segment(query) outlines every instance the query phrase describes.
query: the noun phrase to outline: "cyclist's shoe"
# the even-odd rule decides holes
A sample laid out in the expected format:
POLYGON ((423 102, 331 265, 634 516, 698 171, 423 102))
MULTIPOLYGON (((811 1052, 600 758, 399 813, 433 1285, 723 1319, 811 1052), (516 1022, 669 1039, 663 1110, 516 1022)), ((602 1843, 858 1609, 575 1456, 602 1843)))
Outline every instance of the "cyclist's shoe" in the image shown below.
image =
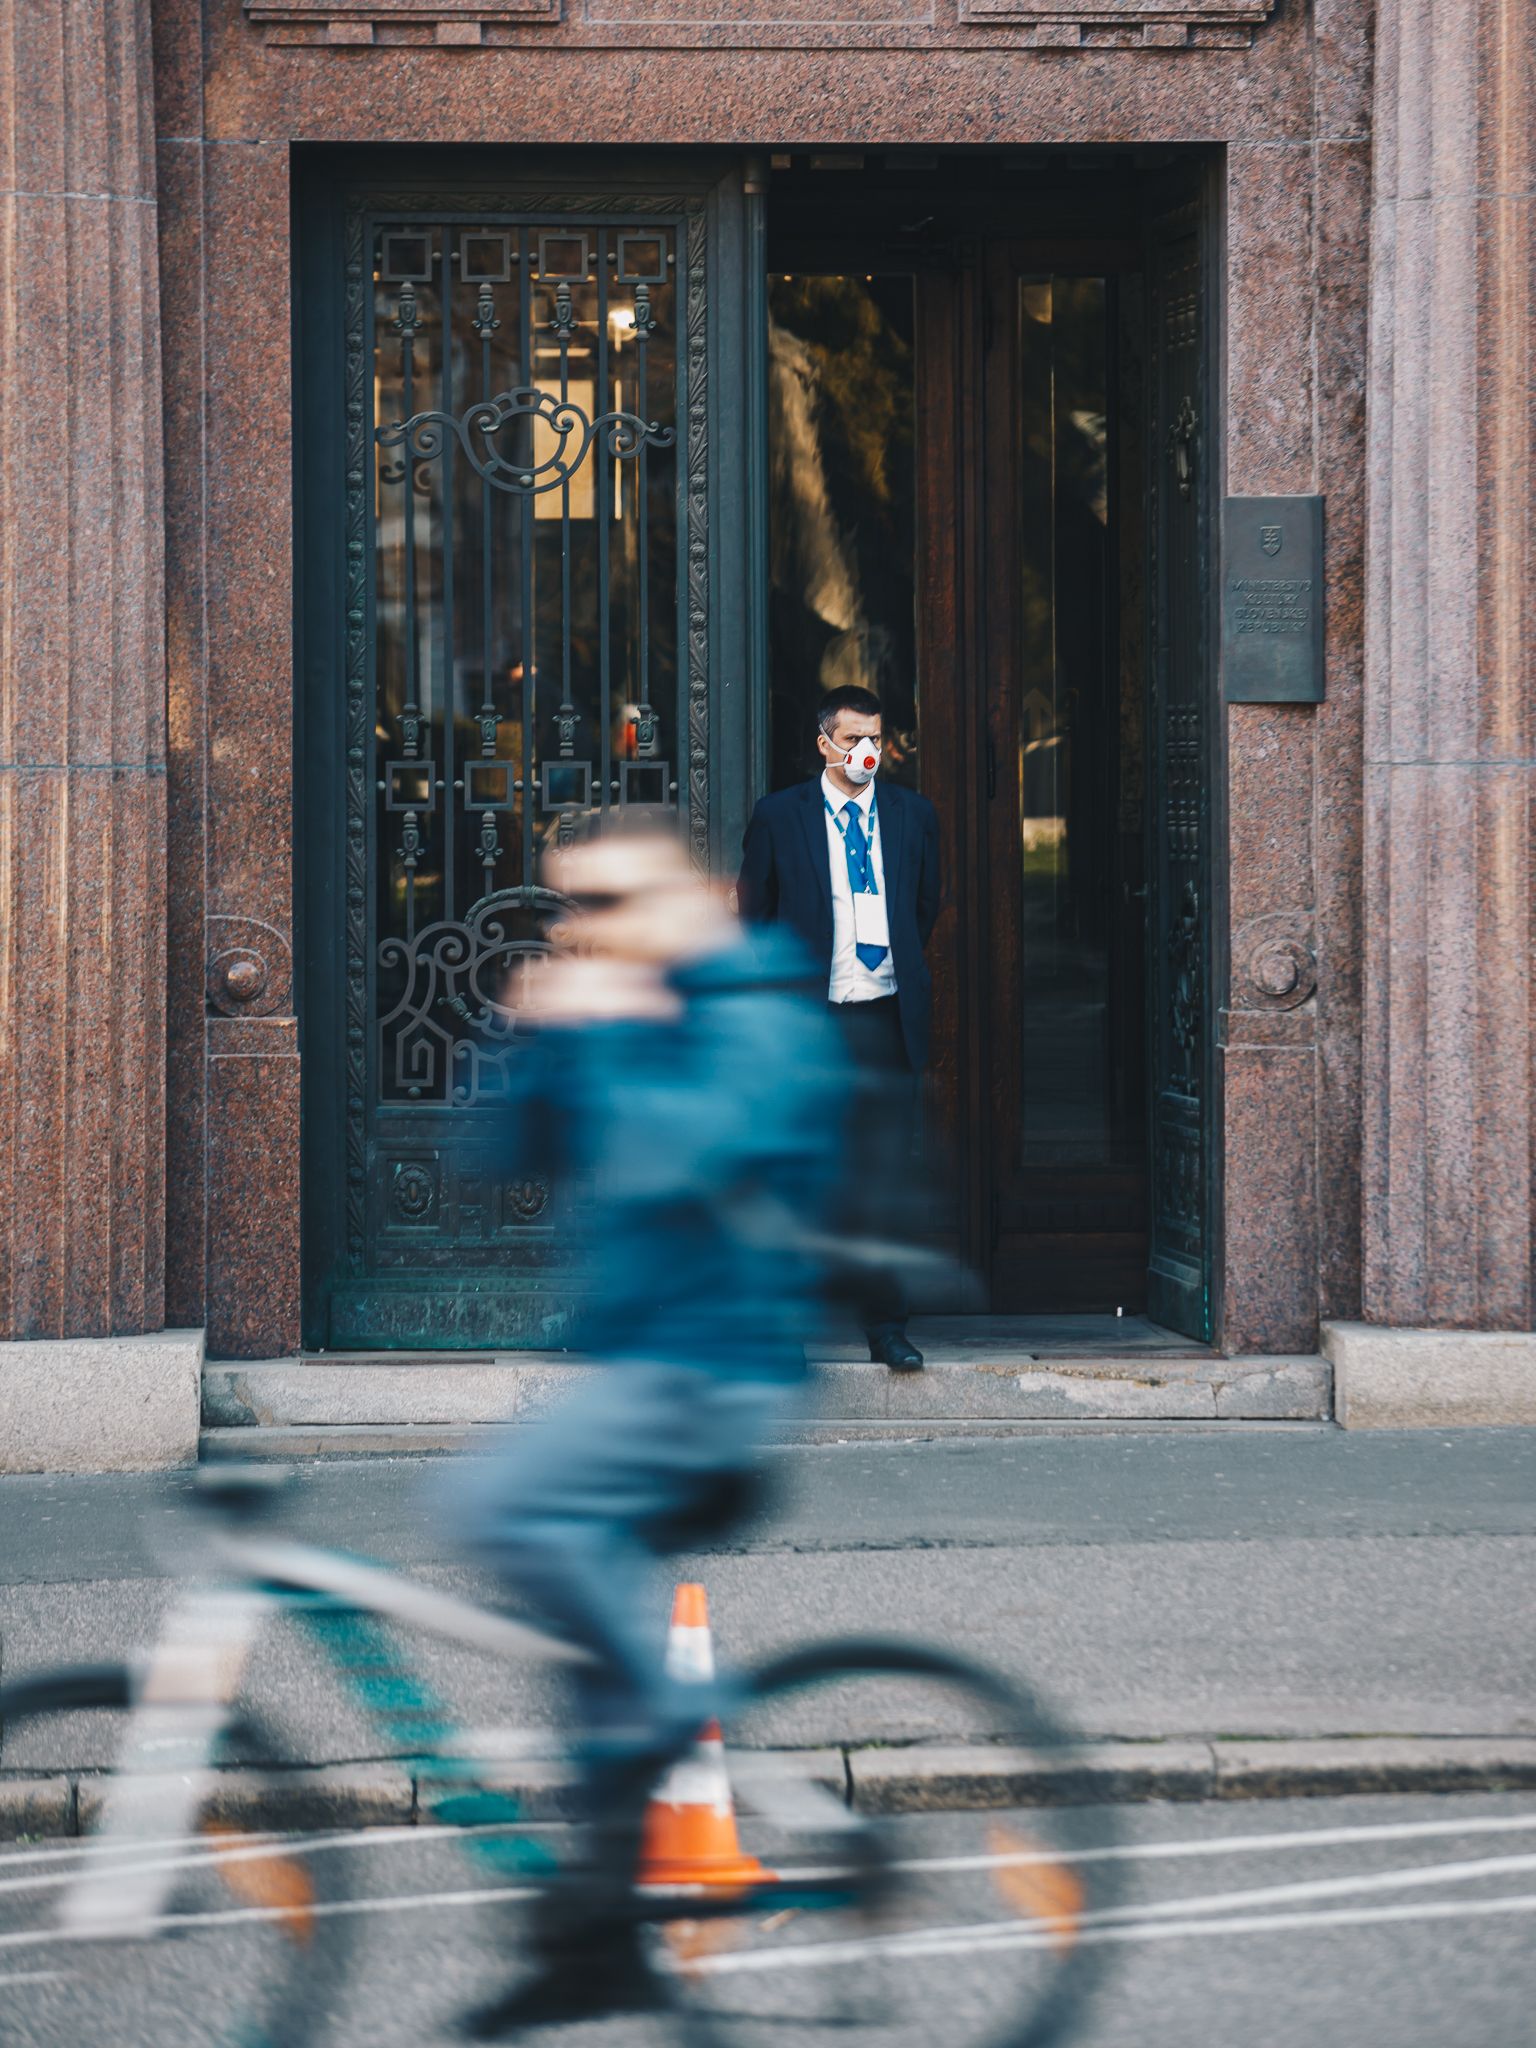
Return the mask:
POLYGON ((497 2040, 529 2029, 560 2026, 619 2013, 653 2012, 666 2009, 671 2003, 666 1987, 648 1966, 635 1928, 617 1929, 595 1929, 586 1941, 577 1941, 574 1929, 566 1931, 569 1944, 560 1954, 548 1953, 538 1973, 500 1998, 467 2013, 458 2024, 460 2033, 472 2040, 497 2040))

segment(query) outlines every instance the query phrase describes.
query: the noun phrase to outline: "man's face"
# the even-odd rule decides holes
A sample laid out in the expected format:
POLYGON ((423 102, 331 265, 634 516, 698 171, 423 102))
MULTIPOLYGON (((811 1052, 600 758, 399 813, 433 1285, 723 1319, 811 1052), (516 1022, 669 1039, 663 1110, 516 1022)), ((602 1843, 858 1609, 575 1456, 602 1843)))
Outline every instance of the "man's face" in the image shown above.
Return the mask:
POLYGON ((850 750, 861 741, 871 742, 877 751, 883 744, 882 718, 878 713, 865 715, 845 710, 839 712, 831 734, 818 732, 818 749, 825 761, 840 768, 850 750))

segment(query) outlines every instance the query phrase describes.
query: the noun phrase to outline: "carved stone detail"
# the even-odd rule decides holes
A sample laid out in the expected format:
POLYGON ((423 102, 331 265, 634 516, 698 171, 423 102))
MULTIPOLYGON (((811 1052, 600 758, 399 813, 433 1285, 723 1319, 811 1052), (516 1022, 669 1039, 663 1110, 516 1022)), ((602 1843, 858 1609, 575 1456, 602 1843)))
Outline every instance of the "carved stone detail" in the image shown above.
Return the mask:
POLYGON ((1318 977, 1311 911, 1282 911, 1248 920, 1236 927, 1233 939, 1233 1001, 1238 1008, 1287 1011, 1297 1008, 1315 995, 1318 977))
POLYGON ((208 919, 207 999, 210 1010, 219 1015, 253 1017, 290 1014, 292 1010, 292 968, 289 941, 277 928, 261 920, 230 915, 215 915, 208 919))
POLYGON ((1254 28, 1271 18, 1278 0, 960 0, 959 18, 962 26, 976 28, 1007 24, 1022 31, 1020 38, 1027 46, 1057 48, 1130 48, 1248 47, 1254 28))
POLYGON ((775 7, 677 0, 667 8, 652 0, 591 0, 567 19, 563 0, 245 0, 245 12, 270 43, 347 49, 405 45, 474 48, 553 36, 565 47, 791 48, 824 46, 828 24, 835 21, 843 47, 1117 49, 1247 48, 1257 27, 1272 18, 1279 0, 959 0, 958 19, 945 19, 922 0, 850 10, 828 7, 825 15, 782 17, 775 7))
POLYGON ((476 47, 485 43, 487 26, 556 26, 562 18, 562 0, 467 0, 393 0, 245 0, 250 21, 263 27, 268 44, 295 44, 353 48, 392 43, 415 43, 445 47, 476 47))

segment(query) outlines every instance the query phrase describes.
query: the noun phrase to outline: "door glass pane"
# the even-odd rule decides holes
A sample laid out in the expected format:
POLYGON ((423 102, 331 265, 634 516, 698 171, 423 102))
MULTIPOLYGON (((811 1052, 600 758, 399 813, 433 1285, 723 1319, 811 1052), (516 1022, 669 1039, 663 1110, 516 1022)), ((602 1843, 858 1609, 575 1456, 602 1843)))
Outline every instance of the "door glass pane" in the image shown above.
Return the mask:
POLYGON ((918 697, 915 624, 914 301, 912 278, 775 274, 769 286, 771 779, 774 788, 802 779, 817 766, 815 708, 825 690, 851 683, 870 688, 881 698, 888 745, 884 772, 915 787, 918 779, 918 697))
POLYGON ((373 244, 373 644, 375 695, 371 865, 378 1102, 457 1109, 497 1095, 505 1086, 511 1022, 495 1003, 510 963, 538 948, 538 852, 610 809, 672 809, 678 801, 680 751, 678 667, 677 227, 573 217, 554 225, 514 221, 380 222, 373 244))
POLYGON ((1129 1040, 1119 1012, 1129 988, 1123 969, 1128 900, 1122 781, 1136 766, 1127 757, 1134 726, 1121 716, 1110 453, 1110 311, 1105 280, 1055 276, 1020 280, 1017 313, 1019 364, 1019 786, 1018 857, 1022 883, 1019 1163, 1109 1164, 1139 1141, 1126 1111, 1135 1094, 1122 1070, 1129 1040))

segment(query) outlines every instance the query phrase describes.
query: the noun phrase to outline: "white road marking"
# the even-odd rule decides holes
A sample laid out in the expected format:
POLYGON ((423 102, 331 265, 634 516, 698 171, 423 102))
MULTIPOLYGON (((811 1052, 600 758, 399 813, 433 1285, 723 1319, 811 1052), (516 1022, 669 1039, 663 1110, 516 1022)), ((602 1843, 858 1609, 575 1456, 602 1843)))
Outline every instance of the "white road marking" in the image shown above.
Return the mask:
MULTIPOLYGON (((314 1917, 333 1917, 457 1907, 530 1900, 539 1894, 531 1887, 506 1887, 331 1901, 316 1901, 303 1910, 314 1917)), ((150 1921, 142 1931, 147 1935, 170 1931, 292 1920, 293 1908, 280 1906, 219 1909, 200 1913, 161 1915, 150 1921)), ((77 1945, 97 1941, 112 1950, 121 1947, 121 1940, 95 1935, 91 1931, 44 1928, 0 1932, 0 1948, 11 1949, 57 1944, 77 1945)))
MULTIPOLYGON (((1081 1914, 1076 1922, 1080 1937, 1116 1925, 1150 1926, 1160 1921, 1182 1922, 1199 1915, 1234 1915, 1237 1908, 1259 1905, 1270 1906, 1345 1895, 1463 1883, 1536 1870, 1536 1854, 1421 1866, 1410 1869, 1294 1882, 1239 1891, 1124 1905, 1081 1914)), ((719 1958, 719 1968, 769 1968, 836 1960, 1039 1946, 1055 1938, 1047 1928, 1024 1928, 992 1920, 890 1935, 798 1944, 794 1950, 758 1951, 719 1958)))
POLYGON ((893 1867, 903 1870, 941 1873, 992 1869, 1038 1861, 1084 1862, 1208 1857, 1262 1852, 1491 1833, 1536 1831, 1536 1812, 1523 1815, 1471 1817, 1461 1821, 1447 1820, 1295 1830, 1258 1834, 1122 1844, 1051 1854, 1050 1850, 911 1859, 901 1861, 893 1867))
MULTIPOLYGON (((1293 1931, 1382 1924, 1487 1918, 1536 1912, 1536 1892, 1483 1901, 1446 1901, 1286 1913, 1199 1917, 1170 1921, 1087 1927, 1078 1938, 1083 1944, 1132 1943, 1240 1933, 1293 1931)), ((809 1944, 787 1949, 699 1957, 688 1964, 690 1973, 733 1974, 770 1972, 776 1969, 848 1964, 876 1957, 882 1962, 1047 1947, 1053 1938, 1044 1932, 1013 1930, 1006 1939, 979 1939, 960 1930, 935 1930, 929 1936, 887 1937, 884 1942, 809 1944)))
POLYGON ((1300 1880, 1237 1891, 1118 1907, 1082 1916, 1085 1923, 1179 1917, 1194 1912, 1218 1912, 1245 1905, 1291 1903, 1358 1893, 1409 1889, 1473 1882, 1489 1877, 1536 1871, 1536 1853, 1413 1866, 1409 1868, 1348 1876, 1300 1880))
MULTIPOLYGON (((123 1878, 229 1863, 272 1859, 368 1845, 366 1830, 329 1837, 298 1838, 262 1833, 234 1842, 226 1838, 195 1837, 183 1838, 189 1853, 162 1857, 152 1856, 140 1862, 114 1862, 112 1876, 123 1878)), ((85 1872, 76 1860, 69 1869, 0 1880, 0 1894, 62 1888, 84 1880, 85 1872)), ((82 1847, 122 1855, 161 1846, 131 1841, 92 1841, 82 1847)), ((384 1839, 417 1834, 415 1829, 379 1830, 384 1839)))
POLYGON ((327 1852, 447 1840, 462 1841, 528 1832, 523 1822, 509 1822, 481 1828, 441 1825, 364 1828, 324 1835, 282 1834, 270 1832, 242 1833, 238 1846, 223 1841, 215 1847, 206 1834, 150 1842, 92 1837, 54 1851, 30 1852, 0 1862, 28 1860, 35 1856, 56 1863, 71 1857, 70 1869, 25 1877, 0 1879, 0 1894, 61 1888, 81 1878, 80 1858, 87 1855, 125 1856, 165 1850, 184 1850, 190 1852, 176 1857, 117 1865, 113 1874, 123 1877, 229 1862, 305 1856, 327 1852))
MULTIPOLYGON (((71 1867, 22 1878, 0 1879, 0 1894, 63 1888, 80 1876, 79 1861, 83 1856, 144 1856, 146 1852, 190 1850, 180 1857, 121 1864, 123 1877, 222 1863, 454 1840, 461 1842, 525 1831, 526 1823, 510 1822, 470 1828, 444 1824, 362 1828, 315 1835, 252 1832, 238 1844, 212 1848, 204 1836, 114 1842, 107 1838, 92 1838, 0 1855, 0 1866, 71 1861, 71 1867)), ((939 1875, 991 1870, 1050 1862, 1082 1863, 1217 1857, 1227 1855, 1536 1830, 1536 1812, 1524 1815, 1290 1830, 1261 1834, 1112 1845, 1099 1848, 996 1852, 975 1855, 898 1859, 888 1867, 901 1872, 939 1875)), ((775 1866, 782 1880, 804 1882, 847 1875, 841 1866, 783 1866, 775 1866)))
MULTIPOLYGON (((1273 1914, 1191 1914, 1162 1921, 1143 1916, 1112 1924, 1083 1926, 1078 1938, 1083 1943, 1150 1941, 1204 1935, 1488 1917, 1536 1912, 1536 1892, 1483 1901, 1446 1901, 1273 1914)), ((853 1941, 799 1944, 792 1947, 697 1958, 688 1965, 689 1972, 740 1973, 841 1964, 866 1960, 919 1960, 932 1956, 1046 1947, 1054 1937, 1044 1931, 1003 1928, 990 1923, 981 1929, 958 1927, 853 1941)), ((308 1910, 321 1917, 428 1911, 527 1900, 537 1895, 531 1888, 490 1888, 316 1903, 308 1910)), ((163 1917, 148 1931, 247 1925, 291 1918, 290 1908, 253 1907, 163 1917)), ((93 1937, 47 1929, 0 1934, 0 1947, 79 1944, 93 1937)))

